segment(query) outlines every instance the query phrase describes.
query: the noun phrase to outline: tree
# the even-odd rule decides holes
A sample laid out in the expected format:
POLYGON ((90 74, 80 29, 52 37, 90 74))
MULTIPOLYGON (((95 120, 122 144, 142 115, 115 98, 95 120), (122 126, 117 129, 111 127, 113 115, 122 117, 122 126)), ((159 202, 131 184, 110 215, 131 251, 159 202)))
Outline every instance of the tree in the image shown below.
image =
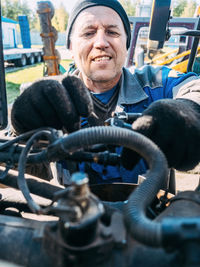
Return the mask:
POLYGON ((13 20, 18 21, 18 16, 20 15, 24 15, 28 16, 30 28, 33 28, 36 18, 36 12, 33 12, 28 6, 26 2, 24 2, 22 3, 17 0, 2 0, 2 15, 13 20))
POLYGON ((57 9, 55 9, 55 13, 52 19, 52 24, 56 29, 59 32, 64 32, 66 29, 69 15, 68 14, 63 4, 61 3, 60 7, 57 9))
POLYGON ((185 8, 187 5, 187 0, 175 0, 173 3, 173 10, 172 8, 173 12, 173 17, 181 17, 185 8))
POLYGON ((194 0, 190 0, 190 2, 188 2, 184 9, 183 14, 182 12, 182 17, 193 17, 196 9, 197 4, 194 0))
POLYGON ((135 5, 132 4, 131 0, 120 0, 119 2, 121 3, 125 10, 128 16, 134 16, 135 14, 135 5))

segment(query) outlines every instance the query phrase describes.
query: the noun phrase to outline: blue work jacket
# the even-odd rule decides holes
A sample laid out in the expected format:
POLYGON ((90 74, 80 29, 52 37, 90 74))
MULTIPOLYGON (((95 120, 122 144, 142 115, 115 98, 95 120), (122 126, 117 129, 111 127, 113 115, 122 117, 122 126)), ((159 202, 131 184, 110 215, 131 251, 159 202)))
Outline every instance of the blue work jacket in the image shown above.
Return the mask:
MULTIPOLYGON (((187 91, 185 84, 199 78, 195 73, 186 73, 188 74, 181 73, 164 66, 159 67, 147 66, 142 67, 144 68, 131 70, 123 68, 122 75, 120 81, 120 86, 117 103, 115 110, 117 112, 123 111, 128 112, 142 113, 151 103, 160 99, 181 97, 193 100, 194 93, 187 91), (184 88, 182 93, 182 88, 184 88)), ((105 166, 91 162, 90 167, 96 177, 97 183, 111 183, 116 182, 133 183, 137 183, 138 179, 138 175, 142 175, 147 171, 148 167, 144 160, 141 160, 131 171, 127 170, 122 166, 105 166)), ((83 162, 79 164, 79 171, 87 172, 85 163, 83 162)), ((123 148, 119 147, 115 149, 118 154, 120 154, 123 148)), ((85 127, 85 119, 83 124, 85 127)))

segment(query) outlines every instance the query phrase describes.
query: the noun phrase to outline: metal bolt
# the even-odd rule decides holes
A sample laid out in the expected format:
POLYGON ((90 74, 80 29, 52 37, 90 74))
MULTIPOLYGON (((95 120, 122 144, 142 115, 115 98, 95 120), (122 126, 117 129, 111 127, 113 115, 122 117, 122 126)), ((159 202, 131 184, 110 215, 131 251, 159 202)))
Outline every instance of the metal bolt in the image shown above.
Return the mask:
POLYGON ((85 173, 77 172, 78 173, 74 173, 72 176, 72 183, 78 186, 82 186, 83 185, 88 184, 89 180, 85 173))
POLYGON ((65 222, 64 224, 64 228, 69 229, 70 227, 70 223, 69 222, 65 222))

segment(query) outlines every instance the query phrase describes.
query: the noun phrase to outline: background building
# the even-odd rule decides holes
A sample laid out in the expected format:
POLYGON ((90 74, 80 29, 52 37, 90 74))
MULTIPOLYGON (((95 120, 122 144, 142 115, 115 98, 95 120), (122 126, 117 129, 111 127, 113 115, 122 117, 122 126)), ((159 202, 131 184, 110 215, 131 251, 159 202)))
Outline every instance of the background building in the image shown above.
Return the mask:
POLYGON ((139 0, 136 6, 136 17, 150 17, 151 13, 152 4, 152 0, 141 0, 140 2, 139 0))
POLYGON ((4 49, 11 48, 16 48, 18 43, 17 38, 17 29, 18 22, 17 22, 13 20, 8 18, 2 17, 2 25, 3 41, 3 45, 4 49))

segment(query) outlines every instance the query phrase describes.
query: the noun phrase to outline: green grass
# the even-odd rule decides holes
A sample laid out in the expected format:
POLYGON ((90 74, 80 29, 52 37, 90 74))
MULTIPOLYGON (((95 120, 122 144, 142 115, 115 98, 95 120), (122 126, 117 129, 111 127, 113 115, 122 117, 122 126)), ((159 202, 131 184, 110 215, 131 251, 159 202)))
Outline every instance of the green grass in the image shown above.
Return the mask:
MULTIPOLYGON (((8 73, 6 73, 6 84, 7 96, 7 100, 8 104, 12 103, 20 93, 20 85, 23 83, 33 82, 43 77, 43 68, 44 64, 42 63, 31 66, 27 66, 22 69, 8 73)), ((71 62, 71 60, 63 60, 62 59, 61 64, 67 71, 69 65, 71 62)))

